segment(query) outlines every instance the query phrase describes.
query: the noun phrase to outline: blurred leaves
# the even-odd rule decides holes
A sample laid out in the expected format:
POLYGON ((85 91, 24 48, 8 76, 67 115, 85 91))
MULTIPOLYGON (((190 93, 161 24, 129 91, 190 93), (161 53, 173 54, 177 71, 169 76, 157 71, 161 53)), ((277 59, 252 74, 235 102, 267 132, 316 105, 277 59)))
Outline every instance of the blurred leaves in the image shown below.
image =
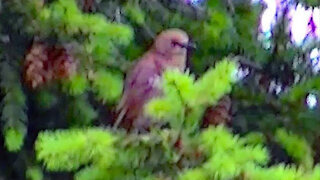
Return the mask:
POLYGON ((308 7, 319 7, 320 6, 320 2, 317 0, 296 0, 297 3, 301 3, 307 6, 308 7))
POLYGON ((165 72, 162 78, 162 86, 165 96, 151 100, 146 106, 146 113, 153 117, 167 120, 170 124, 172 128, 177 129, 182 128, 185 120, 187 127, 183 127, 188 131, 194 131, 201 118, 201 116, 207 106, 213 105, 225 94, 231 91, 231 87, 235 80, 234 73, 236 69, 236 63, 224 58, 222 61, 217 63, 215 68, 210 69, 195 82, 193 75, 189 75, 188 73, 180 73, 179 71, 169 70, 165 72))
POLYGON ((73 76, 65 81, 63 85, 64 90, 71 95, 76 96, 80 95, 84 93, 86 93, 85 92, 89 85, 87 78, 82 74, 77 74, 73 76))
POLYGON ((43 180, 44 176, 42 171, 40 167, 36 166, 31 167, 33 166, 29 167, 28 168, 26 172, 26 179, 29 180, 43 180))
POLYGON ((312 152, 310 144, 302 137, 300 137, 291 133, 290 133, 283 129, 278 129, 276 132, 275 137, 276 141, 283 146, 289 155, 291 156, 300 164, 305 168, 308 169, 312 168, 313 164, 313 152, 312 152))
POLYGON ((208 177, 204 179, 234 179, 246 170, 249 165, 256 166, 260 164, 265 164, 269 161, 269 156, 267 150, 260 145, 251 146, 253 145, 244 146, 241 139, 237 136, 230 133, 228 129, 223 126, 219 126, 217 127, 210 127, 202 132, 200 134, 201 146, 204 150, 208 157, 207 161, 200 167, 202 168, 188 170, 181 175, 182 179, 186 179, 193 174, 197 177, 208 177))
POLYGON ((87 126, 91 125, 94 120, 98 117, 98 114, 88 101, 87 96, 83 95, 85 96, 78 96, 72 99, 68 106, 68 111, 67 118, 69 122, 72 126, 87 126))
MULTIPOLYGON (((318 93, 319 87, 318 77, 311 77, 302 70, 300 63, 294 71, 300 73, 302 81, 298 85, 291 84, 278 96, 269 95, 268 89, 261 84, 259 77, 264 74, 269 80, 290 79, 290 74, 282 70, 280 64, 285 61, 291 67, 295 56, 301 56, 295 48, 287 47, 288 35, 280 25, 276 26, 276 39, 270 50, 265 50, 257 39, 261 5, 253 5, 248 1, 229 1, 213 0, 205 2, 201 5, 188 5, 183 1, 150 1, 146 0, 132 1, 96 1, 92 3, 93 11, 89 13, 84 13, 76 0, 60 0, 50 1, 31 0, 23 1, 15 0, 8 2, 1 1, 22 19, 18 21, 9 13, 5 16, 13 19, 9 26, 19 29, 19 33, 27 32, 35 38, 56 43, 71 43, 80 60, 80 67, 76 75, 62 81, 62 88, 67 95, 67 119, 73 129, 40 132, 35 145, 37 159, 43 162, 48 171, 75 171, 75 179, 165 179, 166 177, 184 179, 229 179, 233 178, 246 179, 307 179, 316 180, 320 178, 319 167, 312 164, 312 149, 308 146, 309 140, 318 135, 319 123, 319 107, 309 111, 303 102, 306 95, 311 92, 318 93), (165 92, 163 97, 155 99, 146 107, 146 113, 171 125, 153 129, 149 133, 140 135, 95 128, 86 129, 98 116, 97 110, 91 104, 87 95, 92 92, 101 104, 114 104, 121 97, 123 86, 123 75, 118 70, 125 72, 128 62, 137 59, 151 45, 154 35, 170 27, 180 28, 186 31, 199 48, 189 56, 191 73, 180 73, 176 71, 166 71, 161 83, 165 92), (250 78, 243 80, 232 92, 233 114, 232 127, 246 136, 241 137, 230 132, 222 126, 199 130, 199 124, 205 108, 213 105, 225 94, 231 92, 236 64, 223 58, 230 55, 243 55, 246 60, 259 63, 263 70, 258 70, 249 66, 250 78), (270 158, 263 144, 267 144, 270 137, 274 133, 278 141, 297 162, 296 166, 279 164, 268 167, 264 166, 270 158), (284 131, 274 131, 280 127, 284 127, 284 131), (274 66, 267 66, 271 61, 274 66), (292 130, 292 134, 285 131, 292 130)), ((19 60, 11 57, 1 62, 1 89, 4 97, 1 103, 4 137, 7 150, 15 152, 22 148, 26 130, 26 98, 20 83, 19 68, 12 66, 19 60)), ((31 92, 36 94, 37 105, 47 110, 53 107, 60 98, 47 87, 43 91, 31 92)), ((35 167, 29 167, 26 173, 27 178, 37 180, 42 179, 41 170, 35 167)), ((18 38, 10 34, 6 44, 0 44, 10 50, 11 54, 21 54, 10 41, 18 38)), ((302 1, 309 6, 317 6, 316 1, 302 1)), ((303 55, 302 60, 307 60, 307 55, 303 55)))
POLYGON ((1 119, 4 123, 3 130, 5 139, 5 143, 8 150, 16 152, 20 150, 23 144, 26 133, 26 128, 25 124, 27 120, 27 116, 25 112, 26 110, 26 98, 21 86, 17 71, 6 61, 2 61, 0 65, 1 81, 0 85, 2 91, 5 95, 1 102, 1 119))
POLYGON ((16 152, 18 151, 22 148, 24 140, 25 134, 25 132, 24 131, 20 129, 16 129, 11 127, 7 128, 6 128, 4 132, 5 141, 5 145, 6 145, 8 151, 12 152, 16 152))
POLYGON ((123 83, 123 79, 122 75, 118 73, 114 73, 101 70, 100 70, 95 73, 92 83, 92 88, 93 90, 96 94, 97 98, 103 102, 104 103, 108 102, 113 103, 117 101, 120 97, 122 95, 123 83))
POLYGON ((126 6, 124 8, 125 13, 131 20, 139 25, 143 25, 145 22, 145 18, 146 14, 143 11, 139 6, 138 3, 134 3, 134 1, 128 1, 126 4, 126 6))
POLYGON ((314 77, 309 79, 304 82, 298 84, 291 88, 290 91, 282 96, 282 100, 289 103, 294 104, 295 104, 300 101, 300 102, 304 100, 308 93, 315 91, 318 92, 320 89, 320 78, 318 77, 314 77))
POLYGON ((43 90, 38 93, 37 92, 36 98, 37 102, 40 107, 44 109, 48 109, 52 107, 57 104, 58 100, 58 99, 55 94, 54 94, 51 92, 44 90, 43 90))
POLYGON ((37 160, 43 161, 47 169, 51 171, 69 170, 74 170, 78 169, 81 165, 85 165, 89 163, 95 164, 98 166, 107 167, 113 163, 114 159, 114 152, 113 145, 116 138, 109 132, 105 130, 98 128, 94 128, 92 129, 75 129, 51 131, 45 131, 40 133, 35 144, 35 148, 37 155, 37 160))

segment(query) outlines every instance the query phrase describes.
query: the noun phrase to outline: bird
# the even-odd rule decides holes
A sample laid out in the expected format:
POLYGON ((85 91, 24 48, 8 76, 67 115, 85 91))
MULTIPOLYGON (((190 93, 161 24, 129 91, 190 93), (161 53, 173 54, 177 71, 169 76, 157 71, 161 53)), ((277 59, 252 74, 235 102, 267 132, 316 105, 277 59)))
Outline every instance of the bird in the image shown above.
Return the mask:
POLYGON ((158 83, 164 71, 168 69, 177 69, 182 72, 184 71, 186 67, 187 51, 195 48, 195 45, 190 41, 187 33, 181 29, 175 28, 171 28, 161 32, 156 36, 150 49, 134 62, 136 62, 132 69, 127 73, 124 84, 124 88, 122 96, 116 108, 117 116, 113 127, 117 128, 120 126, 128 130, 133 129, 139 132, 148 130, 151 119, 144 114, 144 105, 153 98, 156 97, 161 96, 161 88, 158 83))

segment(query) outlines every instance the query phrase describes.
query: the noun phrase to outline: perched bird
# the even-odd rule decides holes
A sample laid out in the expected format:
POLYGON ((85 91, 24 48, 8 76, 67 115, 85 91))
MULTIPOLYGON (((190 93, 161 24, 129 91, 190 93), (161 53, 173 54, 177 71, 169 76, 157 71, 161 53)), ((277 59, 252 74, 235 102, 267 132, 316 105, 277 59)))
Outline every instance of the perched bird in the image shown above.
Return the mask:
POLYGON ((176 68, 183 72, 186 66, 187 50, 194 47, 189 41, 188 35, 183 31, 179 29, 169 29, 162 32, 156 37, 152 46, 137 62, 130 72, 127 74, 125 82, 123 95, 117 107, 118 116, 114 126, 115 127, 121 126, 127 129, 144 130, 148 129, 150 119, 144 115, 143 110, 144 105, 152 98, 161 95, 161 91, 157 85, 156 81, 167 68, 176 68))

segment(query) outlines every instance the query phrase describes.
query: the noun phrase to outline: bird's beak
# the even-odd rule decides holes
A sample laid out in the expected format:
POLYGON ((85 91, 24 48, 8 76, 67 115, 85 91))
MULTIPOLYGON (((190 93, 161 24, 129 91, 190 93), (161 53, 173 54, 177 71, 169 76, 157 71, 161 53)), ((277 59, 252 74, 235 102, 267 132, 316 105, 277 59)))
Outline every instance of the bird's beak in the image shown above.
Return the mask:
POLYGON ((186 49, 196 49, 196 47, 195 43, 191 42, 188 42, 187 47, 186 45, 186 49))
POLYGON ((190 42, 186 43, 178 43, 179 46, 188 50, 192 49, 196 49, 196 45, 194 43, 190 42))

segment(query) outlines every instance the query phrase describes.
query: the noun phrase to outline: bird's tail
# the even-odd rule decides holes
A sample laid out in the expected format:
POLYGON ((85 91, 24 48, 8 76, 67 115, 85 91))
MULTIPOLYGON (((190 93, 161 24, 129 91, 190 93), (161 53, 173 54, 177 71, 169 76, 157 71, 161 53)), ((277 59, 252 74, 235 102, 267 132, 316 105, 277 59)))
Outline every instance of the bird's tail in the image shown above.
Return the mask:
POLYGON ((117 109, 117 116, 114 124, 113 125, 113 129, 117 129, 122 122, 125 116, 125 113, 126 115, 128 109, 126 108, 121 108, 121 110, 118 106, 117 109))
POLYGON ((126 101, 126 96, 124 92, 123 95, 121 99, 116 107, 116 112, 120 112, 123 108, 124 110, 124 106, 126 101))
POLYGON ((121 123, 123 120, 128 109, 125 107, 125 103, 126 99, 125 93, 124 93, 115 110, 116 118, 113 124, 113 129, 114 129, 118 128, 121 123))
POLYGON ((148 121, 144 121, 143 119, 145 119, 144 117, 141 113, 140 104, 133 103, 127 102, 127 97, 125 94, 122 99, 120 101, 116 108, 116 113, 115 117, 116 117, 113 124, 113 129, 116 129, 120 127, 125 129, 129 131, 136 128, 141 126, 142 127, 146 126, 148 121))

